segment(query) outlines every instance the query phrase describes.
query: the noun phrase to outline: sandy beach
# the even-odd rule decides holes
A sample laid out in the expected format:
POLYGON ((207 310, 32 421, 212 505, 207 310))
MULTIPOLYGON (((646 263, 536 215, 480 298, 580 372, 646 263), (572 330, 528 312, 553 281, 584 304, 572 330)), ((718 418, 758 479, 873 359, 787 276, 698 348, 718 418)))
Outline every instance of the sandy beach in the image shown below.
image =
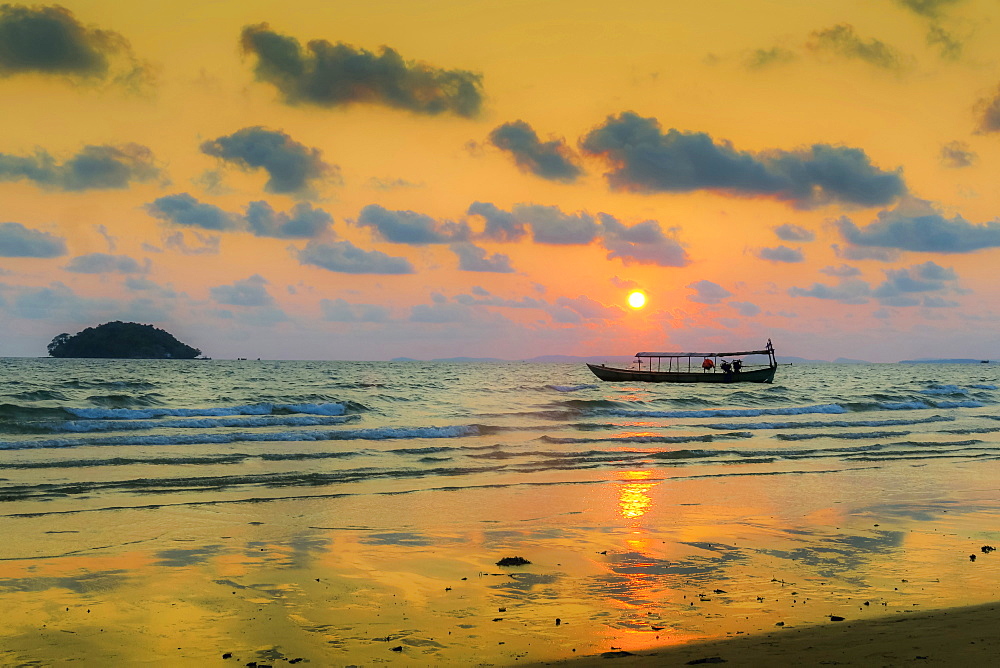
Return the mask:
POLYGON ((982 552, 984 523, 996 527, 993 512, 941 513, 942 518, 880 518, 802 503, 795 511, 799 537, 778 529, 791 519, 768 519, 779 507, 732 507, 732 496, 748 493, 731 482, 675 483, 669 495, 665 481, 625 480, 544 488, 529 486, 221 505, 185 505, 107 512, 5 517, 0 520, 6 541, 0 548, 0 602, 8 617, 0 638, 2 665, 49 665, 71 660, 88 665, 223 665, 310 663, 317 665, 671 665, 718 657, 733 665, 818 664, 899 665, 925 661, 952 666, 990 655, 998 613, 994 606, 959 608, 996 599, 1000 556, 982 552), (505 556, 523 556, 531 564, 505 567, 495 563, 505 556), (800 549, 796 560, 780 556, 800 549))

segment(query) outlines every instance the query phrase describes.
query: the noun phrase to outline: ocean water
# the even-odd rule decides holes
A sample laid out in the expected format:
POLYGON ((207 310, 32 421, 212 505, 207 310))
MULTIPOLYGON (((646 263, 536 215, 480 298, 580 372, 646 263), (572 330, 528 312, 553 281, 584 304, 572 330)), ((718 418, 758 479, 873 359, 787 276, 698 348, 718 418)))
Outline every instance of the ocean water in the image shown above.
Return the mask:
POLYGON ((68 512, 184 504, 220 504, 257 500, 379 494, 503 485, 557 485, 605 480, 616 471, 646 470, 666 479, 819 473, 927 462, 984 462, 1000 458, 1000 365, 809 365, 780 367, 774 384, 694 385, 603 383, 581 365, 513 363, 154 361, 0 359, 0 515, 68 512))

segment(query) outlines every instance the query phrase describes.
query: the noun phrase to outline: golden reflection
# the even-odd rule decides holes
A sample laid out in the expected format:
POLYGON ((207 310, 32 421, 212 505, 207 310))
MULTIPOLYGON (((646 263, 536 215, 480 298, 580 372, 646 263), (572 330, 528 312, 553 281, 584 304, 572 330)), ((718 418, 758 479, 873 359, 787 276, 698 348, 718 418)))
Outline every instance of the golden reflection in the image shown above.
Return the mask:
POLYGON ((652 471, 626 471, 621 474, 624 481, 619 490, 619 510, 622 517, 627 520, 635 520, 646 514, 652 508, 652 500, 648 494, 649 490, 658 485, 659 481, 654 482, 649 480, 652 475, 652 471))

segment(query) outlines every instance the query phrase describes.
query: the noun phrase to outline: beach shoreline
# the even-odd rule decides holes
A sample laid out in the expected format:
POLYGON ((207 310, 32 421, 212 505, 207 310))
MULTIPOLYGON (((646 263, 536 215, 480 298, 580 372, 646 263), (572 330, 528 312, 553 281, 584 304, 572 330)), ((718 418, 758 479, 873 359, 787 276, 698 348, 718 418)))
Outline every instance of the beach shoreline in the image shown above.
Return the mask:
POLYGON ((841 665, 874 666, 931 665, 956 666, 993 665, 1000 650, 1000 638, 996 633, 1000 620, 1000 602, 983 605, 928 611, 863 620, 832 622, 822 625, 783 629, 767 633, 732 636, 709 641, 662 647, 636 653, 615 650, 575 659, 524 664, 528 666, 563 666, 567 668, 589 668, 593 666, 669 666, 725 664, 734 668, 762 668, 781 665, 841 665))
MULTIPOLYGON (((9 665, 51 664, 69 660, 156 665, 201 664, 221 658, 274 665, 298 659, 320 665, 671 665, 720 656, 731 665, 759 665, 801 653, 816 660, 862 663, 882 652, 889 666, 910 656, 980 656, 978 647, 963 648, 964 638, 978 642, 979 616, 995 620, 1000 555, 978 552, 991 533, 976 535, 975 528, 995 526, 996 514, 945 512, 935 519, 875 518, 856 509, 832 514, 826 502, 798 505, 793 516, 770 520, 762 509, 734 508, 726 494, 747 495, 730 481, 672 481, 620 476, 603 482, 539 488, 533 485, 212 505, 200 505, 0 518, 0 529, 13 539, 0 547, 0 601, 11 620, 1 634, 0 664, 9 665), (837 639, 849 631, 850 644, 869 631, 881 646, 865 654, 837 639), (899 645, 913 634, 892 638, 891 629, 920 628, 920 644, 899 645), (521 555, 529 564, 502 567, 496 561, 521 555), (949 635, 938 648, 921 645, 933 635, 949 635), (628 520, 621 511, 638 507, 646 512, 628 520), (922 609, 945 608, 927 618, 922 609)), ((780 501, 777 481, 768 490, 780 501)))

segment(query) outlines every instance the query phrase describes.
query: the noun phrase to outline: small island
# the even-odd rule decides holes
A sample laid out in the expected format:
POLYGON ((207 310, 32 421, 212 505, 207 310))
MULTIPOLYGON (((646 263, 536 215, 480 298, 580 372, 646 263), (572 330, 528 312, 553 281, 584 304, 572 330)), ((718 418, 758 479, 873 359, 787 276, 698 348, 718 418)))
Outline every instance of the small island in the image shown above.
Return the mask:
POLYGON ((179 341, 172 335, 151 325, 114 321, 85 329, 72 336, 66 333, 58 334, 47 346, 50 357, 61 358, 109 358, 132 359, 193 359, 201 355, 201 351, 179 341))

